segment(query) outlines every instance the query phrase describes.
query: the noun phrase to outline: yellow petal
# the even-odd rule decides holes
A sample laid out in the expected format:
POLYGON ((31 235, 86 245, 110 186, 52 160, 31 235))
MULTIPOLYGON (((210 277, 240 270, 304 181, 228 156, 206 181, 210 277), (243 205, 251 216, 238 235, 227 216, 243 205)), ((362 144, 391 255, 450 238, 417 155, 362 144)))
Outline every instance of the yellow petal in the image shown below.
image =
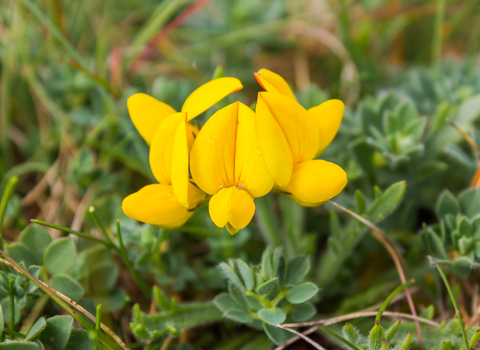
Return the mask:
POLYGON ((177 128, 173 139, 171 163, 171 177, 173 190, 178 201, 186 207, 189 207, 188 195, 189 181, 189 149, 187 131, 187 116, 185 112, 184 118, 180 122, 177 128))
POLYGON ((213 222, 219 227, 226 227, 231 234, 235 234, 239 230, 247 226, 253 217, 255 210, 255 205, 252 196, 247 192, 232 186, 233 187, 223 188, 209 200, 209 211, 213 222))
POLYGON ((318 205, 332 198, 341 192, 347 183, 347 176, 344 170, 336 164, 321 160, 310 160, 295 165, 293 171, 291 179, 288 185, 279 190, 292 194, 292 198, 303 205, 303 202, 309 203, 313 205, 318 205))
POLYGON ((127 216, 139 221, 166 228, 174 228, 183 225, 193 213, 177 201, 171 186, 163 184, 153 184, 144 187, 137 192, 130 195, 123 200, 122 209, 127 216))
POLYGON ((342 101, 335 99, 331 99, 315 107, 309 109, 308 111, 313 117, 317 125, 320 140, 316 156, 320 155, 332 141, 336 134, 340 126, 342 119, 345 105, 342 101))
POLYGON ((255 112, 245 104, 238 103, 238 113, 235 154, 235 185, 239 188, 244 188, 254 197, 259 197, 265 195, 272 189, 274 182, 272 177, 266 167, 257 139, 255 121, 255 112))
POLYGON ((235 152, 236 126, 238 106, 238 102, 227 106, 213 114, 201 129, 196 138, 192 147, 190 159, 190 169, 195 182, 204 192, 214 195, 220 188, 235 184, 234 158, 235 152))
POLYGON ((260 92, 258 96, 256 111, 257 115, 256 122, 258 141, 268 169, 277 184, 284 187, 289 181, 291 172, 291 168, 293 164, 307 160, 313 159, 318 148, 319 138, 318 132, 312 116, 301 106, 296 102, 290 99, 286 99, 283 95, 271 92, 260 92))
POLYGON ((188 112, 188 120, 191 120, 230 94, 240 90, 244 87, 238 79, 229 77, 224 77, 222 78, 215 79, 204 84, 191 93, 182 107, 182 112, 188 112))
POLYGON ((137 93, 128 98, 127 105, 131 120, 141 135, 149 145, 151 144, 155 133, 158 127, 166 117, 176 112, 173 108, 166 104, 157 100, 151 96, 141 93, 137 93))
POLYGON ((266 91, 273 92, 277 92, 292 99, 296 102, 296 97, 290 88, 287 82, 278 74, 266 69, 260 69, 257 73, 253 73, 257 81, 266 91))
MULTIPOLYGON (((156 131, 150 148, 149 159, 150 164, 153 174, 159 183, 164 184, 172 184, 172 156, 174 140, 178 127, 186 119, 186 113, 178 112, 167 117, 157 129, 156 131)), ((188 153, 186 158, 188 163, 188 153)), ((184 153, 181 157, 185 158, 184 153)), ((188 165, 187 167, 187 173, 188 171, 188 165)))

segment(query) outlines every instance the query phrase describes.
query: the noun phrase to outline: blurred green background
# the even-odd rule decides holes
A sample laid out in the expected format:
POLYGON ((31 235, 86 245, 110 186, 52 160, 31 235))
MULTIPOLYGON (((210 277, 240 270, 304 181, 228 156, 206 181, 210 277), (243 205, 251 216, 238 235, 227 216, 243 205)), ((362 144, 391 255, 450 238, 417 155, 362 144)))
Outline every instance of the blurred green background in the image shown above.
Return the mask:
MULTIPOLYGON (((340 132, 322 157, 344 167, 350 182, 335 201, 361 212, 359 196, 365 195, 367 206, 380 196, 376 186, 383 190, 396 182, 407 181, 406 192, 398 210, 381 223, 398 246, 426 291, 418 302, 425 307, 438 296, 431 289, 440 285, 426 271, 426 254, 419 235, 423 223, 434 225, 442 214, 435 210, 435 202, 445 188, 456 193, 470 186, 477 170, 477 155, 462 135, 445 121, 449 118, 479 145, 480 93, 480 2, 476 0, 388 0, 345 1, 341 0, 109 0, 87 1, 49 0, 3 0, 0 4, 0 193, 11 176, 21 177, 6 213, 3 238, 14 242, 32 218, 99 235, 99 229, 87 210, 93 204, 100 221, 109 231, 114 231, 115 219, 122 221, 131 258, 150 284, 160 284, 180 301, 211 300, 226 284, 214 266, 232 256, 257 264, 266 244, 283 244, 287 257, 306 255, 312 256, 312 279, 323 289, 318 308, 323 313, 357 310, 382 300, 397 281, 392 263, 378 242, 369 237, 345 217, 338 218, 328 205, 306 210, 274 195, 261 205, 274 211, 280 239, 273 243, 259 220, 232 237, 212 224, 205 207, 197 211, 185 227, 171 233, 131 221, 121 213, 121 200, 127 195, 154 181, 148 162, 148 147, 130 122, 125 102, 132 93, 144 92, 179 109, 187 96, 198 86, 210 80, 219 65, 225 76, 239 77, 245 88, 219 103, 199 118, 201 124, 218 109, 238 99, 250 106, 260 89, 252 73, 264 67, 280 74, 290 83, 303 107, 310 108, 330 98, 341 98, 347 106, 340 132), (374 292, 370 287, 373 282, 379 283, 374 292)), ((107 293, 117 314, 109 315, 108 325, 117 330, 134 301, 148 309, 148 303, 128 274, 114 270, 115 295, 107 293)), ((213 333, 189 335, 191 339, 212 348, 219 333, 224 340, 235 339, 232 326, 214 326, 213 333)), ((90 311, 99 300, 95 291, 87 289, 90 311)), ((79 252, 92 247, 88 241, 78 240, 79 252)), ((471 267, 478 267, 478 256, 472 257, 471 267)), ((48 231, 55 237, 62 235, 56 230, 48 231)), ((73 275, 84 284, 82 274, 73 275)))

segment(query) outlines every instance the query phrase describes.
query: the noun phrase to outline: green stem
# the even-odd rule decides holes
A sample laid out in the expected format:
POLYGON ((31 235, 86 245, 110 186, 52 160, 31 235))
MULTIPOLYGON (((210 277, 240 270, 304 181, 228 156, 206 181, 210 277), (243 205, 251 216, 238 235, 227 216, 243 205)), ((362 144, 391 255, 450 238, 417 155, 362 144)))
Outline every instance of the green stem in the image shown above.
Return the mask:
MULTIPOLYGON (((100 334, 101 318, 101 304, 98 304, 96 308, 96 314, 95 327, 96 335, 100 334)), ((97 346, 96 341, 94 345, 94 350, 97 350, 97 346)))
POLYGON ((434 27, 434 37, 432 49, 432 62, 436 70, 439 77, 441 73, 441 60, 442 38, 442 33, 444 16, 445 8, 445 0, 437 0, 437 8, 434 27))
POLYGON ((281 290, 275 298, 271 301, 272 305, 272 307, 276 307, 279 302, 285 297, 285 290, 281 290))
POLYGON ((13 329, 4 328, 3 331, 3 332, 8 334, 12 336, 14 336, 18 338, 24 339, 27 337, 23 334, 18 332, 13 330, 13 329))
POLYGON ((99 220, 95 212, 95 208, 92 206, 90 206, 88 210, 92 217, 95 222, 100 229, 103 235, 109 243, 113 246, 115 246, 115 245, 110 237, 110 236, 104 227, 99 220))
POLYGON ((48 227, 56 229, 64 232, 73 234, 85 239, 97 242, 103 244, 108 247, 118 249, 113 243, 100 239, 88 234, 73 230, 69 228, 49 223, 40 220, 34 219, 32 219, 31 222, 37 224, 48 227))
POLYGON ((9 287, 10 307, 10 327, 13 331, 14 328, 15 320, 15 312, 14 293, 14 282, 15 282, 13 278, 10 278, 9 281, 9 287))
POLYGON ((272 196, 264 196, 256 199, 256 209, 255 214, 256 218, 267 244, 273 247, 277 247, 281 245, 279 234, 279 229, 276 224, 278 221, 275 215, 274 204, 272 196))
POLYGON ((14 177, 9 178, 1 199, 0 204, 0 249, 3 249, 3 225, 4 215, 6 211, 7 205, 10 198, 14 191, 16 185, 18 181, 18 177, 16 176, 12 176, 14 177))
POLYGON ((465 329, 461 312, 460 312, 459 308, 452 291, 447 279, 443 271, 440 267, 437 261, 433 261, 440 275, 443 280, 450 297, 453 305, 455 309, 459 322, 460 322, 462 334, 464 339, 465 345, 466 350, 469 350, 470 348, 465 329))
POLYGON ((259 295, 254 292, 250 291, 246 291, 246 293, 247 295, 252 297, 256 299, 266 308, 270 308, 272 307, 272 303, 270 301, 263 297, 259 295))
POLYGON ((120 252, 124 260, 127 267, 132 274, 137 284, 140 288, 146 297, 150 298, 151 296, 151 291, 147 284, 141 277, 134 268, 131 262, 128 257, 123 241, 121 234, 121 232, 119 220, 117 220, 116 223, 117 232, 117 236, 119 244, 120 252))
POLYGON ((352 349, 357 350, 362 350, 359 346, 352 343, 343 337, 336 333, 324 327, 323 326, 320 330, 329 335, 335 338, 346 345, 352 349))
POLYGON ((410 280, 395 289, 386 299, 380 308, 377 315, 375 319, 375 323, 376 325, 380 321, 384 311, 396 295, 402 291, 406 288, 408 288, 414 281, 415 280, 410 280))

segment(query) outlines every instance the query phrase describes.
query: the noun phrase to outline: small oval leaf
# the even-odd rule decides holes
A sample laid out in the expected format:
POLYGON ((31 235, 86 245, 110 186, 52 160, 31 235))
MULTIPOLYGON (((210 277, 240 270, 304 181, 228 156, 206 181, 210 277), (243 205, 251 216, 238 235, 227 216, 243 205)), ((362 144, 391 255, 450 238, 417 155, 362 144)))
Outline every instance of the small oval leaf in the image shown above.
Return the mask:
POLYGON ((286 316, 285 312, 281 309, 277 308, 264 308, 260 310, 259 310, 257 314, 260 319, 265 322, 272 325, 276 325, 280 324, 285 321, 286 317, 286 316))
POLYGON ((44 255, 44 266, 49 272, 54 273, 66 272, 72 268, 75 262, 76 250, 74 241, 69 237, 59 239, 51 243, 46 249, 44 255))
POLYGON ((318 287, 314 284, 310 282, 306 282, 289 289, 286 294, 286 298, 290 303, 295 304, 299 304, 309 300, 319 291, 318 287))

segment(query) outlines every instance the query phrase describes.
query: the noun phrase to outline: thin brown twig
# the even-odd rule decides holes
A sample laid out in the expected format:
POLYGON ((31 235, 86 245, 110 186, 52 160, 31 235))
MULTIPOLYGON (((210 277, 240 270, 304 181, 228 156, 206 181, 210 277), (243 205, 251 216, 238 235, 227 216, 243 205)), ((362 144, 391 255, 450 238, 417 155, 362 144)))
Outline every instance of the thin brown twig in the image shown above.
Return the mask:
MULTIPOLYGON (((377 226, 368 220, 344 207, 332 201, 328 201, 328 203, 343 211, 347 213, 366 225, 368 227, 372 229, 372 236, 378 240, 386 248, 395 264, 398 273, 402 284, 406 283, 406 278, 402 267, 402 263, 406 266, 405 261, 387 235, 377 226)), ((412 315, 417 316, 413 300, 409 291, 406 288, 405 291, 408 302, 412 315)), ((422 336, 420 327, 419 322, 415 320, 416 329, 417 331, 420 349, 422 349, 422 336)))
MULTIPOLYGON (((22 267, 2 251, 0 249, 0 253, 5 259, 0 259, 0 263, 5 265, 15 270, 24 275, 28 274, 28 278, 33 280, 37 285, 40 285, 63 300, 64 301, 72 306, 91 320, 95 323, 96 319, 94 316, 81 306, 66 296, 42 281, 32 275, 27 271, 23 271, 22 267)), ((129 350, 118 336, 104 324, 100 322, 101 329, 111 337, 125 350, 129 350)))
POLYGON ((299 337, 303 339, 307 342, 309 343, 317 349, 322 350, 327 350, 321 346, 317 343, 305 335, 295 330, 285 327, 285 325, 278 325, 277 327, 285 330, 292 333, 297 335, 297 337, 299 337))
MULTIPOLYGON (((286 327, 301 327, 311 325, 316 325, 301 333, 304 337, 314 332, 322 327, 334 324, 340 322, 356 318, 376 316, 378 313, 378 311, 371 311, 369 312, 361 312, 344 315, 327 319, 310 322, 301 323, 297 324, 285 324, 281 326, 286 327)), ((382 316, 398 319, 402 318, 415 320, 421 322, 437 327, 441 326, 439 323, 423 318, 409 314, 402 313, 396 312, 389 312, 385 311, 382 316)), ((303 338, 299 336, 289 339, 285 344, 273 349, 276 350, 283 350, 287 346, 295 342, 301 338, 303 338)))
POLYGON ((477 157, 477 169, 472 179, 470 186, 470 188, 480 188, 480 149, 478 145, 476 143, 466 132, 462 130, 453 122, 450 119, 446 118, 447 123, 449 123, 452 127, 456 129, 457 132, 462 136, 472 149, 475 153, 477 157))
MULTIPOLYGON (((321 320, 300 323, 284 324, 281 326, 288 327, 303 327, 317 325, 321 325, 326 326, 351 319, 355 318, 375 316, 378 314, 378 311, 369 311, 367 312, 358 312, 339 316, 321 320)), ((439 323, 420 317, 405 313, 397 312, 390 312, 386 311, 381 315, 384 316, 394 318, 403 318, 421 321, 421 322, 437 327, 441 326, 439 323)))

